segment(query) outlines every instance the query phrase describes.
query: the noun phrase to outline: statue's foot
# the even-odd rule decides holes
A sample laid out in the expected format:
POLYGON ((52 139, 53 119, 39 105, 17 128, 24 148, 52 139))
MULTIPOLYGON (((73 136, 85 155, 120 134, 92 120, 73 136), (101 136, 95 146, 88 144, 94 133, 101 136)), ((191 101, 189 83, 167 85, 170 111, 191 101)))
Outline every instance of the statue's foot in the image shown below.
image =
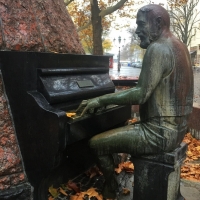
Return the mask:
POLYGON ((108 185, 106 182, 102 191, 102 194, 105 200, 115 200, 117 196, 117 194, 119 191, 118 184, 116 180, 114 180, 110 182, 108 185))

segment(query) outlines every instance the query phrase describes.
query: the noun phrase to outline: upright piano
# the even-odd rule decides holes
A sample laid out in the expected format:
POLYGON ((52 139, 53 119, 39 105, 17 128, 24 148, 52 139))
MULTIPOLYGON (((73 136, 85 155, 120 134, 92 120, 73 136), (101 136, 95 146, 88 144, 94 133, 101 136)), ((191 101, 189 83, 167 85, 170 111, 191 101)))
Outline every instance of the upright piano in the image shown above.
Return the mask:
MULTIPOLYGON (((81 55, 33 52, 0 51, 0 66, 3 78, 6 94, 8 98, 19 144, 25 168, 29 181, 33 186, 37 193, 41 181, 59 167, 64 159, 70 166, 71 158, 80 162, 75 167, 89 163, 89 159, 84 160, 90 152, 85 152, 88 140, 93 136, 104 131, 121 126, 131 117, 131 106, 121 106, 113 105, 90 112, 81 117, 73 118, 66 116, 66 112, 74 112, 80 104, 82 100, 88 99, 102 95, 115 92, 115 87, 109 76, 109 56, 103 56, 81 55)), ((38 200, 35 194, 35 199, 38 200)))

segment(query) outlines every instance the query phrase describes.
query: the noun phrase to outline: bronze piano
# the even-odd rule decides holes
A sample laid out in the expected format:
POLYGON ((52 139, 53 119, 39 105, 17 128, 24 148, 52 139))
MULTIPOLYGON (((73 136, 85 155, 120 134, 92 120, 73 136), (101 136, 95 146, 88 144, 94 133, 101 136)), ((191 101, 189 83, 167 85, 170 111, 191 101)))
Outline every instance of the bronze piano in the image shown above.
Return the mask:
MULTIPOLYGON (((72 168, 80 168, 92 161, 88 157, 90 153, 86 152, 88 139, 94 135, 113 128, 123 125, 131 116, 131 106, 119 106, 113 105, 107 108, 102 108, 95 112, 89 113, 82 117, 73 119, 66 116, 66 112, 70 112, 76 109, 82 100, 91 98, 109 93, 115 92, 115 87, 109 76, 109 58, 105 56, 77 55, 49 53, 29 52, 0 51, 0 64, 6 92, 9 102, 14 121, 17 136, 25 168, 29 181, 35 189, 36 194, 42 180, 47 177, 64 162, 70 165, 73 161, 78 162, 72 168)), ((35 193, 35 199, 39 199, 35 193)))

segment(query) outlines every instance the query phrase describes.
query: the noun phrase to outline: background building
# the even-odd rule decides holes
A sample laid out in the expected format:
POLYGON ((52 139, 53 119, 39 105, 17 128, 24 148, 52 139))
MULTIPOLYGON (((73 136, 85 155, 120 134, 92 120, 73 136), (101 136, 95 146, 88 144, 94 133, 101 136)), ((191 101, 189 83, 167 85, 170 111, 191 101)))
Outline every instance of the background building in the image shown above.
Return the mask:
MULTIPOLYGON (((195 34, 191 41, 189 48, 190 54, 191 54, 192 64, 196 66, 200 66, 200 14, 198 14, 199 21, 196 23, 192 31, 193 31, 194 35, 195 34)), ((194 12, 199 12, 200 4, 200 0, 198 4, 195 9, 194 12)))

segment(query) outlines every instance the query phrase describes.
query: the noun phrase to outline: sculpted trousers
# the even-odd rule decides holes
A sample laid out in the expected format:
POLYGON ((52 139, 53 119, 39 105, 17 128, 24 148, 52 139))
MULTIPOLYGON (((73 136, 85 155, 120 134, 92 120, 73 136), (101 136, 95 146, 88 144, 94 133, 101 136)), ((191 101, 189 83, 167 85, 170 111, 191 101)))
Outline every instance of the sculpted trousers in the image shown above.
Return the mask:
POLYGON ((114 153, 127 153, 133 155, 143 155, 154 154, 166 151, 170 151, 180 144, 186 132, 185 127, 180 138, 177 131, 163 127, 154 123, 148 122, 147 123, 143 123, 131 125, 126 126, 111 130, 97 135, 92 138, 89 142, 90 147, 97 157, 99 166, 103 173, 105 178, 105 186, 103 190, 103 196, 107 198, 115 198, 118 187, 114 174, 114 163, 112 155, 114 153))
POLYGON ((112 155, 114 153, 125 153, 136 154, 153 153, 155 150, 149 147, 144 135, 139 133, 140 129, 140 125, 131 125, 127 126, 111 130, 97 135, 93 137, 90 141, 90 147, 97 156, 97 161, 100 168, 103 173, 105 178, 105 182, 103 190, 103 197, 108 198, 114 199, 116 197, 116 193, 118 189, 118 185, 116 179, 115 181, 114 168, 114 161, 112 155))

